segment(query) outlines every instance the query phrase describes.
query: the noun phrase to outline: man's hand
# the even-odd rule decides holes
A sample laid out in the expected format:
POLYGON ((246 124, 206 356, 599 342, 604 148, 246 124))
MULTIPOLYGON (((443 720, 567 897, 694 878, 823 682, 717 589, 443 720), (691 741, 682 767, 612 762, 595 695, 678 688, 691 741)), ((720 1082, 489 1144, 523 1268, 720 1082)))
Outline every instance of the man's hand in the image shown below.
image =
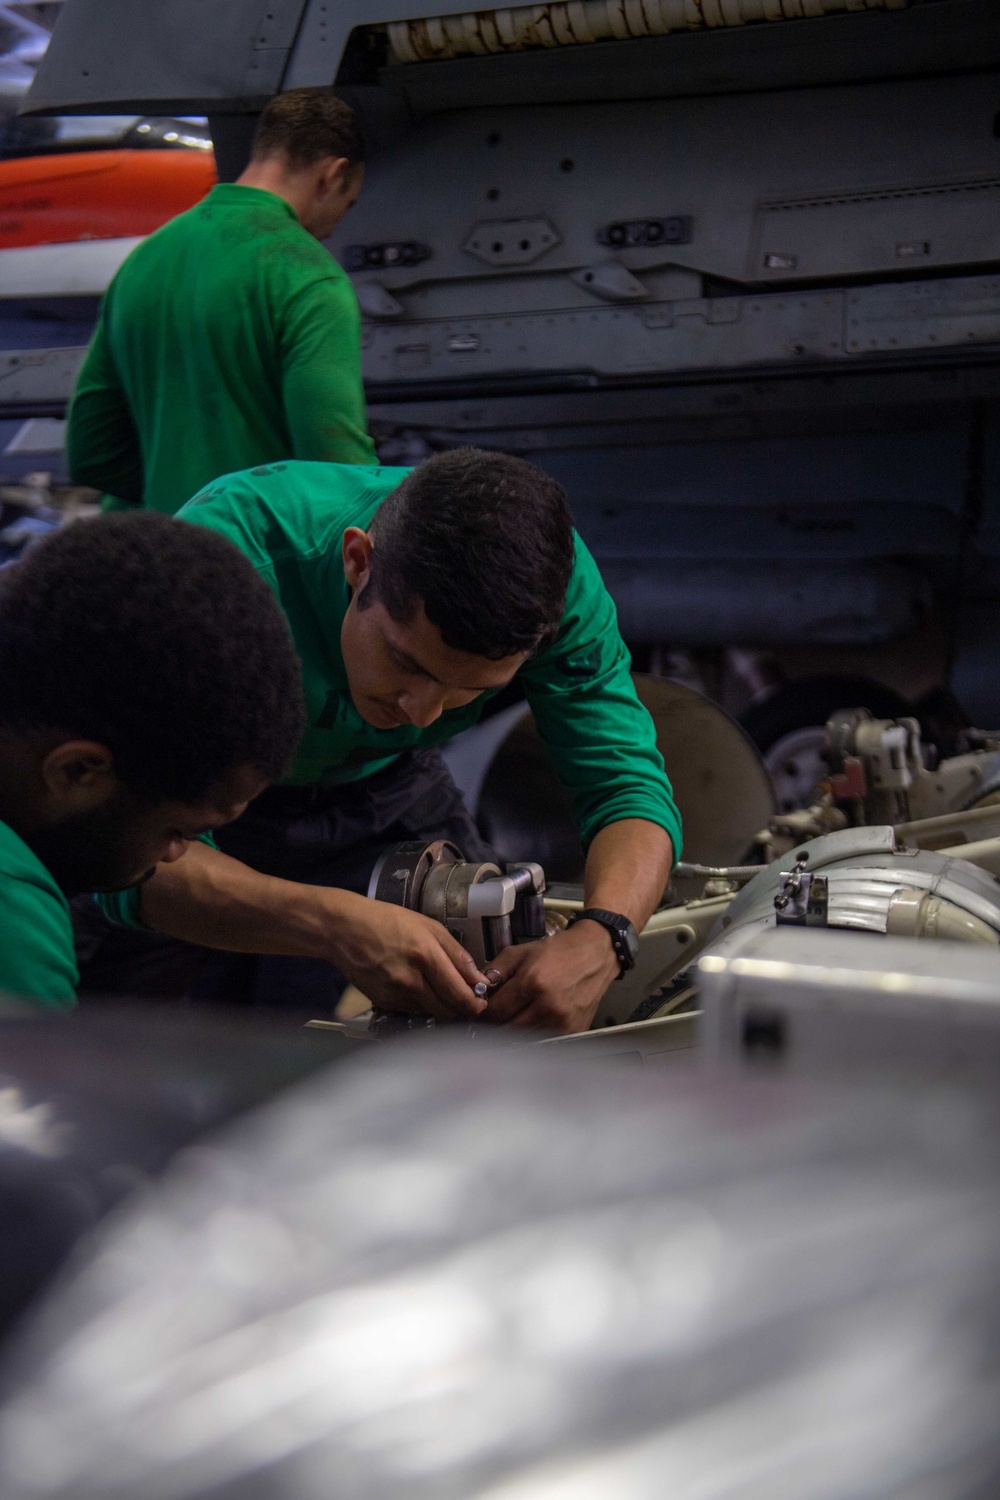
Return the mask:
POLYGON ((470 1021, 483 1013, 487 1002, 474 994, 473 985, 486 982, 470 955, 439 923, 407 909, 372 900, 344 890, 305 885, 264 875, 202 843, 195 842, 173 863, 158 865, 152 878, 141 888, 141 918, 150 929, 205 946, 224 950, 321 958, 338 966, 379 1008, 420 1012, 441 1021, 470 1021))
POLYGON ((337 934, 329 956, 379 1010, 423 1013, 441 1022, 468 1022, 479 1017, 488 1004, 473 992, 473 985, 486 982, 469 953, 441 924, 408 909, 360 897, 343 926, 339 920, 337 934))
POLYGON ((484 1020, 517 1027, 536 1028, 563 1033, 584 1031, 591 1025, 600 999, 620 970, 608 932, 595 922, 585 921, 543 940, 506 949, 487 967, 500 973, 503 983, 489 1002, 484 1020))
MULTIPOLYGON (((503 983, 490 1000, 484 1020, 520 1027, 533 1027, 564 1033, 586 1030, 591 1024, 601 997, 620 972, 609 932, 590 919, 542 941, 506 949, 487 967, 500 973, 503 983)), ((670 838, 661 827, 641 819, 626 819, 605 826, 593 839, 586 863, 584 905, 623 913, 640 932, 655 909, 667 882, 673 854, 670 838)))

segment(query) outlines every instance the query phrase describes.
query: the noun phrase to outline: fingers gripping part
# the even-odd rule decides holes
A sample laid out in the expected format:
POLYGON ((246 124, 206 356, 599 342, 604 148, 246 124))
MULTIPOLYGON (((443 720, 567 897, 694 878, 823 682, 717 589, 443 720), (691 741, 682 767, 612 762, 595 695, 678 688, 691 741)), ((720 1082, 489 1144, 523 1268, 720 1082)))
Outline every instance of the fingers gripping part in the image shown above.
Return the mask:
POLYGON ((481 1010, 502 981, 501 971, 492 967, 485 973, 486 984, 481 983, 484 967, 513 944, 535 941, 545 935, 543 896, 545 884, 542 868, 533 864, 508 865, 504 872, 494 863, 465 861, 457 846, 444 839, 427 844, 415 841, 394 845, 384 852, 371 875, 369 897, 409 908, 438 922, 465 953, 455 955, 453 968, 467 970, 471 1004, 481 1010))

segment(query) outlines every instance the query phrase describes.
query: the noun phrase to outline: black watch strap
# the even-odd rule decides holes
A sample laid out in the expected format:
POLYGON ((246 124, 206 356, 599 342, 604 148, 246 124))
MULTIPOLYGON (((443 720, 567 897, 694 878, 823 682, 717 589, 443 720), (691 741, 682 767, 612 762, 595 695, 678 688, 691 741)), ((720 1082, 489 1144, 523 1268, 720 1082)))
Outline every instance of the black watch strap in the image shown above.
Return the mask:
POLYGON ((568 924, 572 926, 583 920, 593 921, 604 927, 610 936, 619 966, 619 978, 634 967, 638 951, 638 937, 632 922, 621 914, 598 908, 589 908, 573 915, 568 924))

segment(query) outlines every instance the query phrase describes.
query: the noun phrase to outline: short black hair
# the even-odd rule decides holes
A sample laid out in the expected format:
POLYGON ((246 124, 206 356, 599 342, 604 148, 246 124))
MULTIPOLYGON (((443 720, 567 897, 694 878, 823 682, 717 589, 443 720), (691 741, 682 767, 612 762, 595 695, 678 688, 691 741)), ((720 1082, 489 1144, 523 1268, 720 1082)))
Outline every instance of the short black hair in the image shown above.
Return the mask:
POLYGON ((376 510, 368 529, 374 543, 370 580, 358 599, 359 609, 379 600, 396 621, 407 622, 420 604, 448 647, 495 660, 535 650, 558 631, 574 559, 573 521, 563 487, 535 465, 510 455, 466 448, 439 454, 416 467, 376 510))
POLYGON ((293 169, 304 169, 327 157, 343 157, 354 166, 364 163, 366 151, 364 131, 359 118, 349 106, 322 87, 300 87, 279 94, 272 99, 260 116, 251 146, 251 160, 257 161, 280 155, 286 158, 293 169))
POLYGON ((250 764, 270 781, 284 775, 301 735, 304 722, 299 663, 284 614, 249 560, 232 543, 208 529, 146 510, 75 521, 33 546, 23 557, 0 572, 0 725, 15 730, 57 729, 108 746, 125 786, 147 800, 201 802, 230 771, 250 764))

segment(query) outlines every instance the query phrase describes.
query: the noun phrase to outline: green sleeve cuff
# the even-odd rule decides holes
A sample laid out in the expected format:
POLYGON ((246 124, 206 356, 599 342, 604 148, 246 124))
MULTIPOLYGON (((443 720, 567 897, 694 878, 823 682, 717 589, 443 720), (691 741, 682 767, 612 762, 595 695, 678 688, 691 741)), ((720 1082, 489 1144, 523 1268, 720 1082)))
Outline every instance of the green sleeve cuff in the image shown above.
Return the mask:
POLYGON ((663 828, 671 839, 672 851, 672 868, 678 863, 683 850, 683 833, 680 815, 675 805, 658 799, 645 801, 641 798, 610 798, 601 808, 598 814, 580 828, 581 842, 586 852, 597 833, 610 824, 629 819, 637 819, 652 823, 663 828))

